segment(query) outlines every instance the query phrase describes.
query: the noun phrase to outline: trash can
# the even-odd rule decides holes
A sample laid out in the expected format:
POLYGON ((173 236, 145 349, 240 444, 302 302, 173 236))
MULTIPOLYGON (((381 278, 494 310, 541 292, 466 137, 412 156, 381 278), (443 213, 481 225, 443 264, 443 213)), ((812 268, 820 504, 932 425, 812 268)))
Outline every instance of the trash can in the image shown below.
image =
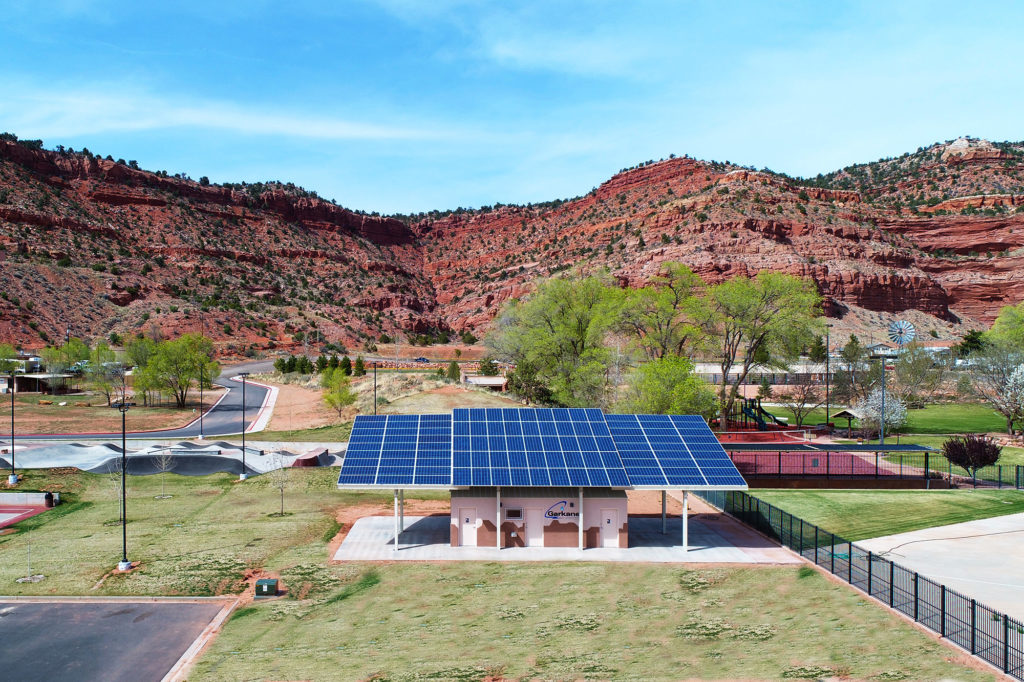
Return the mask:
POLYGON ((47 508, 52 508, 54 505, 54 496, 52 492, 46 492, 44 495, 44 506, 47 508))
POLYGON ((268 597, 273 597, 277 595, 277 589, 278 579, 260 579, 256 581, 255 592, 255 598, 268 597))

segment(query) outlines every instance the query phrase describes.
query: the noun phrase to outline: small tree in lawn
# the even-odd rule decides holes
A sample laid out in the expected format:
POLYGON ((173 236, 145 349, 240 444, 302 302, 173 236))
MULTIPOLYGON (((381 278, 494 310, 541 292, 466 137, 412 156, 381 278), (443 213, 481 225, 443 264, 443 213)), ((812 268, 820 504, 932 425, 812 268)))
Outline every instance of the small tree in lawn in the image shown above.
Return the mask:
POLYGON ((366 370, 365 363, 361 355, 357 357, 353 366, 353 374, 356 376, 363 376, 366 374, 366 370))
POLYGON ((772 387, 767 376, 762 374, 762 376, 757 394, 757 398, 764 400, 771 399, 773 394, 772 387))
MULTIPOLYGON (((866 427, 874 433, 880 433, 882 421, 882 391, 880 387, 873 390, 863 402, 858 405, 859 409, 863 412, 862 426, 866 427)), ((887 391, 884 402, 884 421, 887 432, 894 432, 903 426, 906 422, 906 406, 899 397, 887 391)))
POLYGON ((271 462, 273 467, 266 475, 270 482, 271 487, 279 491, 280 495, 280 512, 271 516, 284 516, 284 494, 289 482, 289 468, 285 464, 282 457, 276 454, 272 458, 271 462))
POLYGON ((165 489, 166 474, 174 468, 175 463, 174 456, 170 449, 164 449, 154 456, 154 463, 156 468, 161 474, 161 493, 156 499, 166 499, 173 496, 166 494, 165 489))
POLYGON ((823 394, 819 385, 807 374, 798 374, 794 382, 787 387, 787 391, 778 400, 793 413, 798 428, 802 427, 803 423, 812 411, 822 405, 824 401, 823 394))
POLYGON ((461 377, 461 371, 459 366, 457 362, 453 360, 449 364, 447 369, 446 376, 447 380, 453 382, 458 382, 461 377))
POLYGON ((336 370, 327 370, 322 377, 322 384, 326 389, 323 397, 326 404, 338 413, 339 418, 346 407, 353 404, 356 399, 356 394, 351 390, 349 377, 340 368, 336 370))
POLYGON ((964 469, 972 478, 975 488, 978 469, 996 464, 1000 456, 1002 448, 998 446, 989 438, 973 434, 969 434, 965 436, 954 436, 943 443, 942 452, 949 462, 964 469))

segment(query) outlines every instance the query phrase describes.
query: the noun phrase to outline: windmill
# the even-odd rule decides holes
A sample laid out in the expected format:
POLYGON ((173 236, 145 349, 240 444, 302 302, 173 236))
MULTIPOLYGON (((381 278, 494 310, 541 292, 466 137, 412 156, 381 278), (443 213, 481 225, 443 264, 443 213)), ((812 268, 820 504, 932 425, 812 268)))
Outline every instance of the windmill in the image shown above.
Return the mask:
MULTIPOLYGON (((916 335, 916 331, 913 325, 909 322, 905 320, 895 320, 888 328, 888 337, 898 348, 902 349, 911 343, 914 339, 916 335)), ((879 444, 884 446, 885 432, 885 402, 886 380, 885 374, 887 357, 882 355, 881 407, 879 444)))

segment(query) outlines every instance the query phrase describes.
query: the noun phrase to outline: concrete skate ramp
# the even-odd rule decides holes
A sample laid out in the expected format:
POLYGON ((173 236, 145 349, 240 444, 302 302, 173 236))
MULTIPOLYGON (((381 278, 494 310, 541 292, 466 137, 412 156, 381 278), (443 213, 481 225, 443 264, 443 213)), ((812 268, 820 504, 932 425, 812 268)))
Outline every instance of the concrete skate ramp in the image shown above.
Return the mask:
MULTIPOLYGON (((175 451, 166 469, 161 468, 160 458, 155 455, 130 455, 127 459, 127 474, 132 475, 152 475, 166 472, 186 476, 203 476, 218 473, 242 473, 242 462, 234 458, 210 454, 186 454, 175 451)), ((91 468, 83 469, 89 473, 102 474, 120 471, 121 459, 119 455, 91 468)), ((258 475, 262 472, 246 464, 245 473, 249 475, 258 475)))

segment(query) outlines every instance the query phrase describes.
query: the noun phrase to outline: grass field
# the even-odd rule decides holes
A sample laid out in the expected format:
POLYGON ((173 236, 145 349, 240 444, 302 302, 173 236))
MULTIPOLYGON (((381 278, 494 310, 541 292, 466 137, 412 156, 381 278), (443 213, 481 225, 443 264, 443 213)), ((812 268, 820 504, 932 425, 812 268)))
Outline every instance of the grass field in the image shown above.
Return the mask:
POLYGON ((957 655, 844 586, 833 584, 809 567, 689 568, 641 565, 513 564, 468 562, 443 564, 345 565, 339 568, 343 581, 307 594, 307 599, 256 603, 237 612, 193 670, 190 680, 275 679, 480 680, 489 675, 500 679, 630 679, 634 680, 819 678, 837 676, 859 679, 993 679, 992 675, 950 663, 957 655))
MULTIPOLYGON (((119 432, 121 428, 121 417, 120 412, 107 406, 105 397, 99 394, 77 394, 52 396, 48 394, 22 393, 15 395, 15 433, 26 434, 81 433, 94 432, 119 432), (52 401, 52 405, 40 405, 39 400, 52 401), (88 407, 75 405, 88 402, 88 407)), ((181 427, 198 417, 199 393, 195 391, 190 393, 187 408, 177 409, 170 398, 158 406, 142 407, 141 402, 127 413, 128 430, 149 430, 181 427)), ((0 396, 0 432, 8 433, 10 426, 10 396, 0 396)), ((224 395, 219 387, 215 390, 204 392, 203 403, 208 409, 224 395)))
POLYGON ((1013 490, 900 490, 888 491, 866 490, 790 490, 758 489, 755 496, 828 531, 852 541, 1014 513, 1024 512, 1024 492, 1013 490))
POLYGON ((129 477, 128 528, 129 559, 142 562, 142 568, 130 575, 111 576, 97 589, 96 584, 121 557, 118 486, 106 475, 28 470, 20 489, 59 490, 64 504, 16 525, 17 533, 0 535, 0 584, 5 594, 155 594, 212 595, 239 591, 244 570, 256 567, 277 567, 297 560, 324 564, 323 534, 336 531, 332 509, 346 501, 390 499, 387 495, 336 490, 337 469, 292 469, 285 495, 285 517, 270 517, 279 507, 279 494, 264 476, 240 483, 229 474, 200 477, 166 476, 168 499, 154 499, 161 494, 160 476, 129 477), (30 542, 33 572, 47 576, 39 583, 15 583, 15 579, 26 574, 30 542))
MULTIPOLYGON (((907 411, 908 421, 900 432, 916 434, 937 434, 975 432, 1005 431, 1005 419, 989 406, 980 404, 940 404, 928 406, 922 409, 907 411)), ((789 423, 795 425, 795 418, 790 410, 779 406, 766 406, 766 410, 779 417, 789 417, 789 423)), ((824 407, 813 411, 804 423, 805 426, 823 423, 825 415, 824 407)), ((837 428, 846 426, 846 420, 833 420, 837 428)), ((833 406, 829 414, 835 414, 843 406, 833 406)))
POLYGON ((266 430, 250 434, 249 438, 258 441, 331 442, 347 442, 351 434, 353 422, 346 422, 338 424, 306 429, 275 431, 266 430))
MULTIPOLYGON (((910 443, 928 446, 940 451, 943 444, 949 437, 948 435, 930 435, 906 434, 898 437, 889 437, 885 438, 885 443, 910 443)), ((1003 446, 1001 457, 998 463, 1005 466, 1024 465, 1024 448, 1008 446, 1003 446)), ((947 462, 940 452, 931 454, 937 461, 947 462)), ((846 443, 852 443, 856 441, 844 439, 837 439, 837 442, 846 443)), ((964 470, 956 469, 955 473, 964 474, 964 470)))
POLYGON ((365 679, 379 673, 378 679, 479 679, 488 673, 548 679, 780 678, 843 675, 861 679, 993 679, 988 675, 950 662, 956 655, 846 587, 831 583, 807 567, 733 567, 693 568, 641 565, 452 563, 448 564, 328 564, 327 544, 339 528, 334 513, 341 505, 390 503, 389 494, 337 492, 334 469, 291 470, 283 517, 276 516, 278 493, 263 476, 240 483, 227 474, 196 478, 166 476, 168 499, 155 499, 161 492, 160 476, 129 478, 128 557, 142 566, 129 575, 108 575, 120 557, 117 488, 108 477, 65 470, 29 471, 20 488, 59 490, 67 503, 15 526, 15 532, 0 535, 0 584, 8 595, 208 595, 240 592, 247 572, 260 569, 279 574, 289 591, 285 598, 244 607, 233 615, 189 679, 365 679), (27 573, 30 548, 33 572, 47 576, 39 583, 14 582, 27 573))

